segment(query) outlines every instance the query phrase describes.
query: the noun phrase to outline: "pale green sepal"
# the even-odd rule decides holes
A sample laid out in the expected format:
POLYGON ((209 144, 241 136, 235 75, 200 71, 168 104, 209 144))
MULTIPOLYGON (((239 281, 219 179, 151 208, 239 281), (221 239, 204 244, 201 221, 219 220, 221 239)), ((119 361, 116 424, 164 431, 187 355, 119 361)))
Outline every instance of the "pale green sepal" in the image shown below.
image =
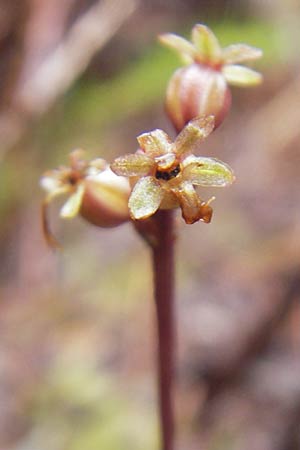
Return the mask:
POLYGON ((137 137, 137 140, 141 148, 146 152, 148 156, 154 158, 163 154, 169 152, 172 144, 170 139, 168 135, 164 131, 160 129, 156 129, 152 131, 142 134, 137 137))
POLYGON ((263 78, 261 74, 247 67, 242 66, 238 65, 227 65, 222 68, 222 72, 227 82, 232 85, 244 87, 245 86, 256 86, 262 82, 263 78))
POLYGON ((221 161, 214 158, 202 157, 191 157, 190 160, 191 161, 183 170, 183 178, 189 181, 195 185, 217 187, 223 187, 232 184, 235 179, 232 169, 226 164, 221 161))
POLYGON ((208 116, 204 117, 200 117, 193 119, 185 126, 176 139, 174 145, 174 152, 178 156, 182 155, 187 152, 192 152, 195 146, 197 146, 199 142, 208 137, 213 130, 215 121, 213 116, 208 116))
POLYGON ((60 211, 60 217, 66 219, 70 219, 76 216, 79 212, 81 206, 85 188, 83 183, 79 184, 75 191, 69 198, 63 206, 60 211))
POLYGON ((160 185, 157 180, 153 177, 149 176, 150 177, 144 177, 139 180, 134 187, 130 196, 128 206, 129 206, 130 214, 133 219, 145 219, 154 214, 158 209, 161 203, 163 196, 163 191, 160 185))
POLYGON ((110 168, 116 175, 128 177, 135 176, 143 176, 148 175, 150 171, 154 164, 153 159, 146 155, 142 153, 137 153, 133 154, 129 154, 122 156, 118 158, 111 164, 110 168))
POLYGON ((201 24, 198 24, 193 27, 192 32, 192 41, 197 49, 197 53, 203 62, 208 62, 217 63, 221 61, 222 54, 222 50, 218 40, 212 31, 206 26, 201 24))
POLYGON ((195 47, 187 40, 175 34, 167 33, 168 34, 163 34, 158 37, 159 41, 164 45, 178 52, 184 63, 189 64, 193 63, 197 53, 195 47))
POLYGON ((262 50, 245 44, 233 44, 223 49, 222 54, 222 59, 224 64, 234 64, 242 62, 247 61, 258 59, 263 55, 262 50))

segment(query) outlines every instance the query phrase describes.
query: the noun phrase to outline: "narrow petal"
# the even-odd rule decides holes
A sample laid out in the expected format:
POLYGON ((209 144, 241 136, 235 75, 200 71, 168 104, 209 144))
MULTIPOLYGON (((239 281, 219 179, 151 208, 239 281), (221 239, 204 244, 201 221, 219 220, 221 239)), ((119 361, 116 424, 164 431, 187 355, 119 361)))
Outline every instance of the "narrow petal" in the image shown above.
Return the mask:
POLYGON ((189 64, 193 62, 196 56, 196 50, 194 46, 187 40, 175 34, 167 33, 168 34, 163 34, 158 37, 159 41, 164 45, 178 52, 185 63, 189 64))
POLYGON ((55 250, 60 249, 61 249, 61 245, 55 237, 51 231, 48 218, 48 208, 51 201, 49 201, 47 197, 42 204, 41 210, 42 228, 43 234, 46 241, 49 246, 50 247, 55 250))
POLYGON ((128 154, 120 157, 115 160, 111 165, 111 170, 117 175, 130 177, 131 176, 144 176, 149 174, 155 163, 153 159, 147 155, 140 153, 136 153, 134 154, 128 154))
POLYGON ((78 213, 80 209, 85 188, 83 183, 79 184, 75 191, 69 198, 63 206, 60 212, 60 217, 66 219, 70 219, 76 216, 78 213))
POLYGON ((200 57, 201 61, 208 62, 216 63, 221 62, 222 50, 218 41, 216 37, 212 31, 206 26, 201 24, 198 24, 193 27, 192 32, 192 40, 197 50, 197 52, 200 57))
POLYGON ((232 169, 226 164, 218 160, 213 158, 201 157, 194 157, 189 164, 184 167, 182 175, 184 179, 189 181, 195 185, 205 186, 220 187, 226 186, 232 184, 235 179, 232 169))
POLYGON ((193 186, 191 182, 185 182, 180 185, 180 187, 173 191, 178 199, 182 212, 182 216, 187 224, 192 224, 196 222, 200 219, 200 215, 201 201, 193 186))
POLYGON ((170 151, 171 146, 172 144, 170 138, 163 130, 157 129, 150 132, 144 133, 138 136, 137 139, 140 146, 147 154, 150 157, 157 157, 170 151))
POLYGON ((163 196, 163 191, 160 185, 155 178, 150 176, 141 178, 136 184, 133 189, 128 204, 131 216, 134 219, 144 219, 154 214, 158 209, 161 203, 163 196))
POLYGON ((257 59, 263 56, 262 50, 245 44, 235 44, 227 47, 223 49, 222 54, 222 59, 225 64, 234 64, 257 59))
POLYGON ((207 116, 205 117, 196 118, 192 120, 185 126, 176 139, 174 145, 174 152, 178 156, 182 155, 187 152, 192 152, 195 146, 201 141, 207 137, 213 131, 214 127, 214 116, 207 116))
MULTIPOLYGON (((49 204, 50 202, 56 198, 69 193, 70 191, 70 186, 68 185, 60 185, 59 187, 51 189, 48 194, 45 201, 49 204)), ((42 184, 42 179, 41 182, 42 184)))
POLYGON ((84 169, 87 165, 86 156, 86 152, 82 149, 79 148, 74 150, 69 154, 70 165, 71 167, 72 168, 76 170, 80 170, 84 169))
POLYGON ((242 66, 238 65, 227 65, 222 68, 223 74, 227 82, 232 85, 244 87, 245 86, 253 86, 257 85, 261 83, 263 78, 261 74, 247 67, 242 66))

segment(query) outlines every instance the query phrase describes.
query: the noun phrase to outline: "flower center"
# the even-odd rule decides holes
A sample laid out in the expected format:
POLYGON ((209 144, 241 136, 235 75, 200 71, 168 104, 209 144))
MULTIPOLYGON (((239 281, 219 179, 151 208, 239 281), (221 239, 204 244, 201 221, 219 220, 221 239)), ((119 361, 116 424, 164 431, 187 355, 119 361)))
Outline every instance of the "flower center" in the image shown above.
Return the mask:
POLYGON ((75 170, 71 170, 67 177, 67 183, 71 185, 72 186, 76 186, 78 182, 79 182, 82 177, 82 175, 79 171, 75 170))
POLYGON ((161 179, 167 181, 176 177, 180 172, 180 166, 179 163, 176 167, 171 170, 161 171, 163 170, 157 170, 155 176, 156 179, 161 179))

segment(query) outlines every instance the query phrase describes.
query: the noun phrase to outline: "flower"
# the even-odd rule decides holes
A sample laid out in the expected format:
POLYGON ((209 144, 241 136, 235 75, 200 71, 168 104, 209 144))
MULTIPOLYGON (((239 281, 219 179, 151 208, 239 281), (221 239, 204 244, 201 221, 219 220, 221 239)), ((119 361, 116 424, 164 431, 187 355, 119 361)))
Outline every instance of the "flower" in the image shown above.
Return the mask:
POLYGON ((47 213, 48 205, 57 197, 67 194, 69 197, 60 210, 60 217, 64 219, 70 219, 79 214, 92 224, 102 227, 114 227, 130 219, 127 204, 130 191, 130 187, 127 179, 122 177, 118 177, 110 170, 109 166, 104 159, 98 158, 91 161, 85 161, 83 150, 75 150, 69 155, 70 161, 70 166, 61 166, 56 169, 48 171, 43 175, 40 181, 41 186, 47 193, 42 206, 43 231, 46 239, 50 246, 55 247, 59 247, 58 243, 50 231, 47 218, 47 213))
POLYGON ((160 208, 165 209, 181 207, 183 217, 186 223, 191 224, 199 220, 209 223, 212 215, 212 209, 210 205, 211 199, 207 202, 202 201, 195 190, 194 186, 213 186, 217 187, 230 185, 234 180, 234 176, 230 167, 217 159, 205 157, 197 157, 191 153, 198 143, 209 135, 214 127, 214 120, 212 116, 204 117, 196 118, 188 123, 173 143, 165 132, 158 129, 143 134, 137 137, 140 148, 136 153, 119 157, 111 164, 111 169, 118 175, 129 177, 133 187, 128 203, 130 214, 133 220, 145 219, 151 216, 160 208))
POLYGON ((251 69, 239 64, 245 61, 259 59, 262 55, 262 50, 245 44, 234 44, 222 49, 215 35, 206 25, 197 24, 192 28, 191 42, 175 34, 169 33, 159 36, 160 42, 178 52, 186 66, 177 70, 172 77, 167 88, 166 101, 166 110, 176 129, 180 131, 185 124, 194 117, 201 115, 207 115, 211 114, 215 116, 215 127, 219 126, 225 117, 231 105, 231 93, 227 84, 238 86, 254 86, 262 82, 262 75, 251 69))

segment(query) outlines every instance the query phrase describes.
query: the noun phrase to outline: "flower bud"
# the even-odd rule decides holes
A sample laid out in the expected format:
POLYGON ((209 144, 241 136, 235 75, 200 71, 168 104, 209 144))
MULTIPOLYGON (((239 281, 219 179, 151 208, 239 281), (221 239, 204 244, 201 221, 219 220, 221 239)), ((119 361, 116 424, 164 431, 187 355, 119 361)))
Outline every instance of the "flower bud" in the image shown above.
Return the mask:
POLYGON ((221 73, 210 67, 195 63, 186 67, 180 68, 175 72, 170 81, 167 89, 165 105, 167 113, 177 132, 180 132, 185 125, 193 118, 197 116, 204 116, 213 115, 215 119, 215 127, 218 127, 224 119, 231 105, 231 93, 224 77, 221 73))
POLYGON ((117 176, 107 167, 103 172, 96 176, 84 179, 85 189, 80 210, 80 213, 82 217, 94 225, 106 228, 118 226, 129 219, 128 205, 128 201, 130 190, 128 180, 122 177, 117 176))
POLYGON ((166 103, 166 109, 170 119, 178 132, 182 130, 185 124, 197 116, 213 115, 215 119, 215 128, 221 124, 230 108, 231 104, 231 95, 228 84, 242 87, 255 86, 263 81, 261 74, 238 63, 259 58, 263 55, 261 50, 245 44, 237 44, 222 48, 213 32, 206 25, 197 24, 192 28, 191 42, 175 34, 168 33, 159 37, 161 43, 178 52, 186 66, 177 70, 172 77, 167 88, 166 103))

